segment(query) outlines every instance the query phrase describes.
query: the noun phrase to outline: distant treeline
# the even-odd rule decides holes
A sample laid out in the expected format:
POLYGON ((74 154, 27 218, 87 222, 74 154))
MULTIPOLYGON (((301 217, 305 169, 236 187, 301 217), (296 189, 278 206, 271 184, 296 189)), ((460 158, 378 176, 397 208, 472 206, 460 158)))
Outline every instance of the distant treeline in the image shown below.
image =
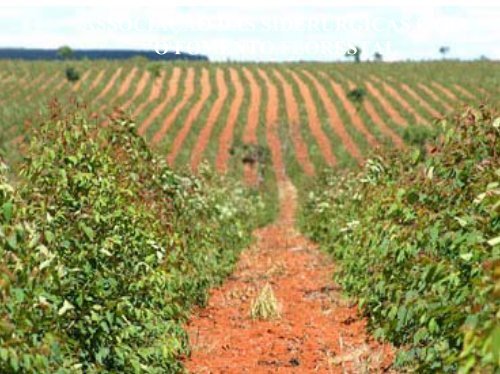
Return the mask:
MULTIPOLYGON (((73 50, 73 59, 81 59, 85 58, 92 59, 127 59, 139 56, 152 60, 197 60, 208 61, 208 57, 204 55, 192 54, 181 52, 177 53, 173 51, 160 55, 154 51, 126 50, 114 50, 92 49, 86 50, 73 50)), ((0 48, 0 59, 12 59, 35 60, 61 60, 57 49, 35 49, 13 48, 0 48)))

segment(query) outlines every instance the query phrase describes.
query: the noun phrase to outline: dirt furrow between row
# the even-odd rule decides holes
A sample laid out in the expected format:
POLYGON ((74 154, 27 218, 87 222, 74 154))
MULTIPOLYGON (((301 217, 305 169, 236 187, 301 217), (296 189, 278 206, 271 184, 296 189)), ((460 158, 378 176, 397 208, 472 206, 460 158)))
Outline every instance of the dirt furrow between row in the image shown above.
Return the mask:
POLYGON ((387 82, 383 81, 377 77, 372 75, 371 79, 377 82, 381 83, 385 91, 395 100, 409 113, 413 116, 418 124, 428 124, 428 121, 424 120, 424 119, 405 99, 391 86, 387 82))
MULTIPOLYGON (((142 122, 140 128, 139 126, 138 132, 140 135, 144 135, 154 121, 163 111, 168 104, 177 93, 178 92, 179 82, 181 74, 181 70, 179 67, 175 67, 172 72, 169 82, 166 88, 167 92, 165 97, 162 102, 155 106, 147 118, 142 122)), ((154 88, 148 100, 144 105, 145 105, 149 102, 155 101, 159 99, 161 91, 161 87, 154 86, 154 88)))
POLYGON ((445 109, 448 112, 453 110, 452 106, 446 101, 441 98, 433 91, 426 85, 422 83, 418 83, 418 87, 424 91, 427 95, 435 101, 441 103, 441 104, 445 109))
POLYGON ((237 71, 233 68, 229 68, 231 82, 235 90, 235 95, 230 108, 226 122, 219 139, 218 153, 216 159, 216 169, 223 174, 227 172, 231 146, 233 143, 233 139, 234 131, 239 112, 243 101, 244 93, 244 89, 237 71))
MULTIPOLYGON (((390 138, 392 142, 396 148, 400 149, 404 148, 404 142, 400 136, 387 125, 383 119, 382 119, 373 105, 369 100, 363 100, 363 106, 366 112, 373 122, 380 130, 383 135, 390 138)), ((353 90, 356 86, 352 81, 348 81, 349 89, 353 90)))
POLYGON ((202 109, 205 104, 211 93, 211 87, 209 77, 209 73, 207 69, 203 67, 202 71, 200 85, 201 83, 201 94, 197 102, 193 106, 188 113, 184 123, 181 129, 178 133, 174 140, 172 147, 168 156, 167 157, 167 161, 169 165, 173 165, 177 156, 183 145, 185 140, 191 129, 192 125, 197 118, 202 109))
POLYGON ((453 102, 460 102, 460 101, 454 93, 446 87, 437 82, 433 81, 432 83, 431 81, 431 85, 437 89, 442 93, 449 99, 453 102))
POLYGON ((214 127, 220 115, 228 94, 228 89, 224 77, 223 69, 217 68, 216 73, 216 81, 218 92, 218 96, 213 105, 210 111, 206 122, 198 137, 197 141, 194 147, 191 158, 191 167, 194 171, 198 167, 204 152, 209 142, 214 127))
MULTIPOLYGON (((330 142, 328 138, 321 127, 321 122, 318 115, 316 106, 310 91, 308 87, 294 71, 288 71, 297 85, 305 105, 306 112, 307 112, 309 128, 319 147, 326 163, 330 166, 337 164, 337 160, 334 154, 333 154, 330 142)), ((337 126, 337 123, 331 122, 332 127, 337 126)))
POLYGON ((367 81, 365 85, 369 93, 377 100, 384 110, 388 117, 392 119, 396 124, 402 127, 407 127, 407 122, 401 115, 392 105, 380 92, 373 84, 367 81))
POLYGON ((189 101, 191 97, 194 93, 194 81, 195 73, 194 68, 188 68, 186 78, 184 83, 185 85, 183 96, 181 100, 176 105, 164 120, 160 128, 154 135, 151 142, 154 145, 158 144, 164 137, 169 130, 179 113, 186 105, 189 101))
MULTIPOLYGON (((134 92, 131 98, 124 103, 121 108, 124 111, 128 109, 143 92, 150 78, 150 74, 148 71, 144 71, 142 75, 139 80, 134 92)), ((135 112, 133 116, 134 118, 135 116, 135 112)))
POLYGON ((300 124, 300 118, 298 106, 294 95, 292 87, 289 82, 288 83, 278 69, 274 69, 273 72, 277 79, 279 80, 284 92, 285 103, 289 126, 290 135, 293 143, 297 160, 305 173, 310 176, 315 174, 314 166, 310 159, 307 145, 301 135, 300 124))
POLYGON ((437 118, 441 117, 441 115, 438 111, 431 107, 427 101, 426 101, 420 96, 411 88, 406 84, 401 82, 400 87, 406 92, 431 116, 435 118, 437 118))
POLYGON ((376 138, 371 133, 366 127, 357 110, 353 104, 349 101, 345 92, 341 85, 333 80, 323 73, 323 75, 329 82, 333 90, 337 96, 340 100, 350 119, 353 125, 364 137, 370 146, 375 147, 380 145, 376 138))
POLYGON ((264 81, 268 95, 268 99, 266 109, 266 116, 265 120, 266 124, 266 135, 268 146, 270 150, 272 163, 276 178, 278 182, 286 180, 286 172, 281 143, 278 130, 279 123, 278 122, 278 112, 279 108, 277 88, 263 69, 258 69, 258 74, 264 81))
MULTIPOLYGON (((257 130, 259 122, 261 99, 261 91, 252 73, 248 68, 244 67, 243 70, 243 74, 249 83, 250 89, 250 101, 246 126, 245 126, 242 139, 245 144, 256 145, 258 144, 257 135, 257 130)), ((244 163, 244 179, 247 184, 252 185, 256 185, 258 180, 258 172, 256 163, 244 163)))

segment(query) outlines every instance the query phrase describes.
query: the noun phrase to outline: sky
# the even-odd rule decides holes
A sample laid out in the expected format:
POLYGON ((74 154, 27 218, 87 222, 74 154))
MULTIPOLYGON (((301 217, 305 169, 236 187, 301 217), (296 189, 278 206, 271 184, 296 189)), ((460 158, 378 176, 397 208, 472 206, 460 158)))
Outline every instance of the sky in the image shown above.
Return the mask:
POLYGON ((446 45, 450 48, 447 58, 476 59, 483 55, 491 59, 500 60, 500 7, 463 5, 459 6, 368 6, 361 2, 358 6, 307 5, 303 2, 296 2, 291 6, 267 6, 263 4, 250 6, 166 6, 125 7, 117 5, 101 6, 94 2, 89 6, 66 6, 62 5, 40 6, 0 6, 0 47, 57 48, 62 45, 68 45, 75 49, 127 49, 150 50, 162 53, 167 49, 207 55, 213 61, 239 60, 246 61, 345 60, 345 51, 355 46, 360 47, 362 60, 372 59, 375 52, 381 53, 386 61, 429 59, 440 59, 439 48, 446 45))

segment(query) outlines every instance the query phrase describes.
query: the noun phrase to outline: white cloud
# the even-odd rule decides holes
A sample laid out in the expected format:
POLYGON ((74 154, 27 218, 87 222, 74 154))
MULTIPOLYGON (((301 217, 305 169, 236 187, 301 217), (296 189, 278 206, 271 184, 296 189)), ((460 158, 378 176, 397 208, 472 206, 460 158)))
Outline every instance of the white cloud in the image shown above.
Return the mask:
POLYGON ((474 58, 483 53, 493 58, 500 58, 500 40, 495 25, 500 16, 499 8, 468 7, 464 9, 460 8, 417 7, 411 8, 387 7, 321 7, 307 6, 282 8, 278 7, 133 7, 104 7, 89 6, 77 8, 60 7, 46 8, 4 8, 0 13, 0 45, 54 48, 66 43, 76 48, 117 48, 152 49, 155 44, 167 44, 190 52, 207 54, 212 60, 239 59, 265 60, 318 59, 327 60, 343 58, 341 49, 350 42, 362 46, 364 58, 371 56, 375 51, 379 51, 389 60, 412 58, 436 58, 439 45, 450 45, 453 57, 474 58))

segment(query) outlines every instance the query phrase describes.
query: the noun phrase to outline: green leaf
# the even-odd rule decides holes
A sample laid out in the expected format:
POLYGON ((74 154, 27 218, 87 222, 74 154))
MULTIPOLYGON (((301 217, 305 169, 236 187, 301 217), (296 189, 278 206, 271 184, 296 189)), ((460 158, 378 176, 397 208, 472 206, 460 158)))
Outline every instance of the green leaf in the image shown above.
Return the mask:
POLYGON ((15 232, 12 232, 7 238, 7 243, 9 247, 13 250, 16 250, 18 245, 17 236, 15 232))
POLYGON ((47 230, 44 233, 44 235, 46 242, 50 244, 51 243, 52 243, 54 239, 54 235, 51 231, 47 230))
POLYGON ((2 207, 3 215, 6 221, 6 222, 10 222, 11 218, 12 220, 13 210, 13 206, 12 202, 8 201, 9 202, 4 203, 2 207))
POLYGON ((88 239, 92 241, 94 238, 94 231, 89 227, 82 222, 80 223, 80 227, 83 231, 87 237, 88 239))
POLYGON ((463 253, 459 255, 461 259, 462 258, 465 261, 470 261, 472 259, 473 255, 472 253, 463 253))
POLYGON ((497 246, 496 245, 500 244, 500 236, 498 236, 496 237, 491 239, 487 241, 488 244, 493 247, 493 246, 497 246))
POLYGON ((63 316, 66 312, 72 309, 74 309, 74 306, 66 300, 64 300, 62 307, 58 310, 58 314, 59 316, 63 316))

